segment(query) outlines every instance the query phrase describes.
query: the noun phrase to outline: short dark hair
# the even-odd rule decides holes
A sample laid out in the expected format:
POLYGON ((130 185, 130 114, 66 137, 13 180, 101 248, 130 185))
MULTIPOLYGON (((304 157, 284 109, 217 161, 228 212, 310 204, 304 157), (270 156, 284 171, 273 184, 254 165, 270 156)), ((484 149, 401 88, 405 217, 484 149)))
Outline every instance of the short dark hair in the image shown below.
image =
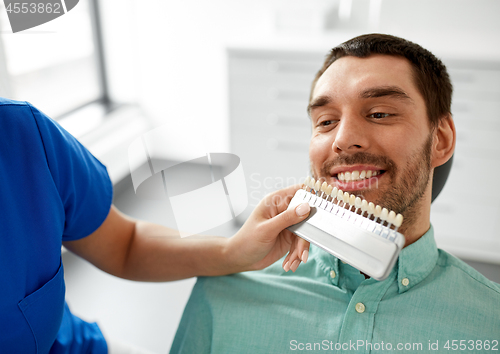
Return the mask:
POLYGON ((440 119, 451 112, 452 86, 448 73, 444 64, 430 52, 419 45, 404 39, 395 36, 383 34, 366 34, 354 38, 347 41, 332 49, 325 59, 323 66, 316 75, 311 87, 310 102, 316 84, 321 75, 326 71, 331 64, 340 58, 348 56, 354 56, 360 58, 365 58, 375 54, 398 56, 406 58, 411 63, 413 70, 413 75, 416 86, 423 97, 426 105, 427 114, 432 128, 436 127, 440 119))

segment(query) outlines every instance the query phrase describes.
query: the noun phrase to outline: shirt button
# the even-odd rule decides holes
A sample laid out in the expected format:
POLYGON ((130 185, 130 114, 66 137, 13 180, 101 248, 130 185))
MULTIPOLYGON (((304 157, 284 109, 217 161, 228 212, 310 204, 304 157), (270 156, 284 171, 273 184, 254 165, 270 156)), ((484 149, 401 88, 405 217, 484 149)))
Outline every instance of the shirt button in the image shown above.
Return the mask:
POLYGON ((330 276, 333 280, 336 276, 336 274, 334 270, 331 270, 330 272, 330 276))
POLYGON ((365 310, 365 305, 362 303, 360 302, 355 305, 355 310, 359 313, 363 313, 365 310))
POLYGON ((409 279, 407 278, 403 278, 402 281, 402 285, 404 286, 408 286, 409 284, 409 279))

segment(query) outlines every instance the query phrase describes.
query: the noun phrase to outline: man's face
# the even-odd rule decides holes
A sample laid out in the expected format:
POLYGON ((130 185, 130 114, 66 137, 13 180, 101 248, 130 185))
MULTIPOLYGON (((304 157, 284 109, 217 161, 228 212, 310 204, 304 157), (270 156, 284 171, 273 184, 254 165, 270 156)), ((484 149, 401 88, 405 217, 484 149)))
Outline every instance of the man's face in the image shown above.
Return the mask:
POLYGON ((414 84, 410 63, 405 58, 383 55, 375 55, 367 58, 345 57, 334 62, 318 80, 313 93, 310 106, 312 129, 309 154, 313 177, 321 179, 341 190, 360 195, 365 199, 404 215, 406 225, 412 224, 412 216, 422 202, 422 197, 426 192, 430 193, 429 179, 431 168, 432 135, 426 112, 425 102, 414 84))

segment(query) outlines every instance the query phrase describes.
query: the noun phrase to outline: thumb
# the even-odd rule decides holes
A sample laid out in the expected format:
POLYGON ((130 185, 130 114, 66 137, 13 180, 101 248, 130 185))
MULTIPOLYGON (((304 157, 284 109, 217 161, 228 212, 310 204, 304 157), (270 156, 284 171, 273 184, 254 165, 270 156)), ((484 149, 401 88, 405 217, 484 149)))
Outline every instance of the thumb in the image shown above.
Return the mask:
POLYGON ((282 230, 303 220, 306 219, 310 212, 310 205, 307 203, 301 203, 296 208, 292 209, 288 209, 279 214, 275 217, 269 220, 269 222, 272 226, 273 230, 277 233, 281 232, 282 230))

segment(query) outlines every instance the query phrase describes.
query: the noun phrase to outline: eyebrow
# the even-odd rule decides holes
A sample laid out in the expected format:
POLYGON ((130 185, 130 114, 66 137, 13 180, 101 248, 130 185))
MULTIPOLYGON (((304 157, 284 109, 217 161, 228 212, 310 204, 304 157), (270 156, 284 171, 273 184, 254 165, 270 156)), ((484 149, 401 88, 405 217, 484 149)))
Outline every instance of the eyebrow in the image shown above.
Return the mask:
POLYGON ((327 105, 333 101, 329 96, 320 96, 316 98, 308 105, 307 110, 307 111, 310 117, 311 110, 315 108, 320 107, 327 105))
POLYGON ((375 98, 389 96, 393 97, 400 100, 409 101, 413 103, 413 99, 403 90, 397 86, 382 86, 370 88, 360 93, 359 98, 375 98))
MULTIPOLYGON (((359 97, 363 99, 385 97, 389 96, 400 100, 407 101, 414 103, 413 99, 403 90, 397 86, 382 86, 370 88, 360 93, 359 97)), ((329 96, 320 96, 311 101, 307 108, 307 111, 310 117, 312 109, 330 104, 334 100, 329 96)))

